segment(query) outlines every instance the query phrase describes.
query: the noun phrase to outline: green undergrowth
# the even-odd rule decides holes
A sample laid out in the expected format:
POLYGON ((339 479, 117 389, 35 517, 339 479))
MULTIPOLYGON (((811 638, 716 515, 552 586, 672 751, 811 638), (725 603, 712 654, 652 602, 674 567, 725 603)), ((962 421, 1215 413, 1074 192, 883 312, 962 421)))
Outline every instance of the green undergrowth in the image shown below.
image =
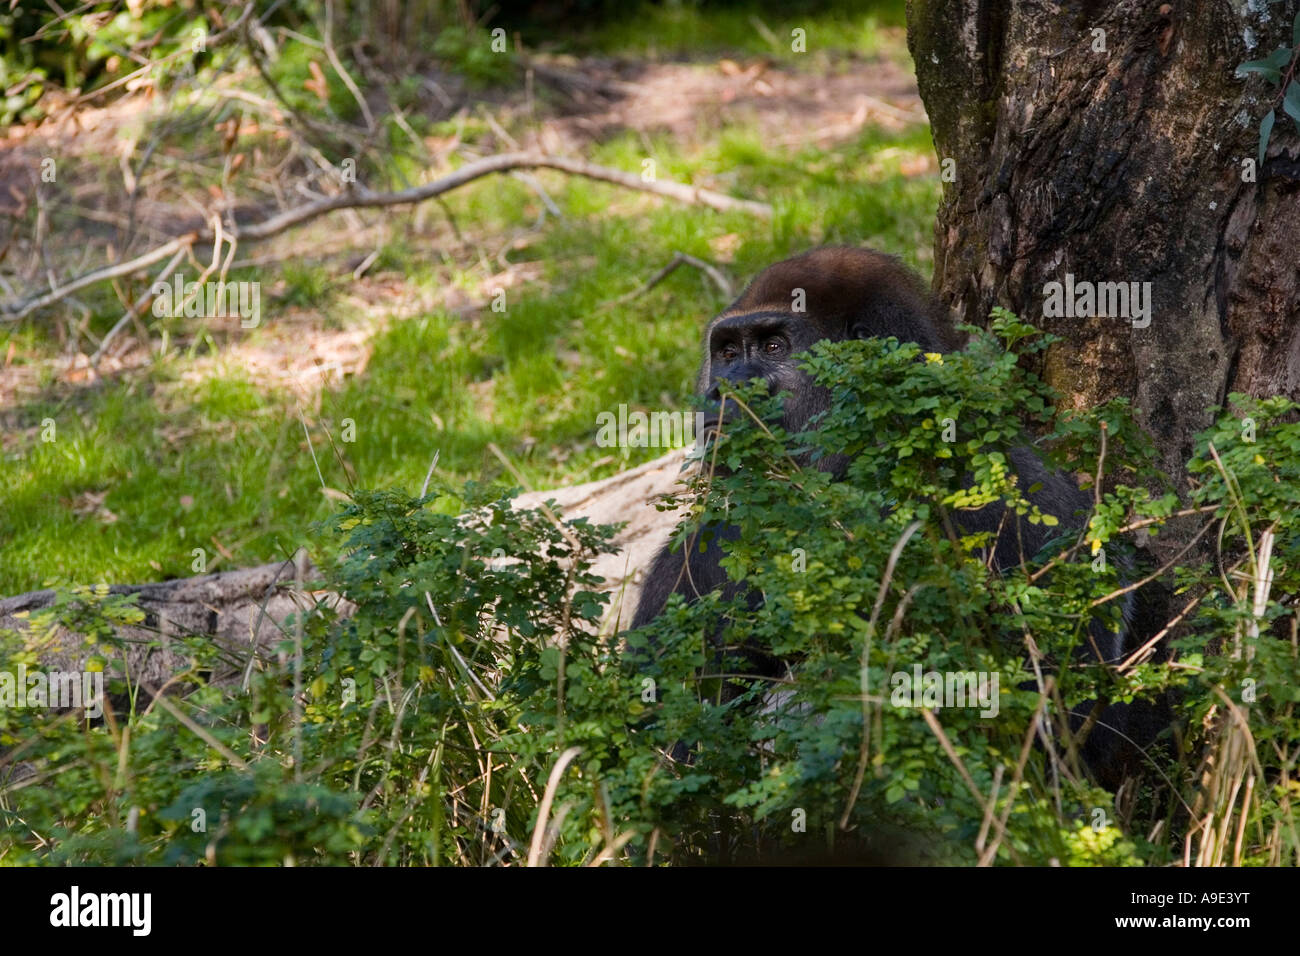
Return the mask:
POLYGON ((38 668, 56 620, 93 637, 87 668, 107 674, 111 718, 50 709, 37 700, 0 708, 0 861, 11 863, 421 865, 796 862, 1167 866, 1185 859, 1236 865, 1295 865, 1300 853, 1294 810, 1300 741, 1294 607, 1300 443, 1294 402, 1232 395, 1189 458, 1190 494, 1161 493, 1152 450, 1122 401, 1060 418, 1041 450, 1058 466, 1108 480, 1086 513, 1057 517, 1038 511, 1008 468, 1008 456, 1054 417, 1056 397, 1018 361, 1048 341, 1004 312, 963 350, 936 357, 890 339, 816 345, 805 366, 836 398, 815 431, 789 436, 773 425, 778 400, 751 383, 729 396, 753 412, 728 425, 689 494, 681 538, 731 524, 724 567, 743 586, 734 598, 715 591, 688 605, 676 596, 649 626, 620 638, 609 625, 590 561, 610 549, 613 528, 510 505, 515 492, 437 478, 422 498, 398 488, 357 492, 318 529, 340 545, 317 582, 353 602, 349 616, 309 597, 268 649, 222 648, 202 637, 172 637, 174 696, 151 703, 110 621, 152 627, 131 598, 69 590, 22 635, 0 635, 0 676, 38 668), (1163 534, 1174 513, 1194 508, 1194 523, 1218 528, 1213 562, 1186 562, 1169 575, 1186 606, 1168 657, 1102 664, 1079 652, 1092 626, 1115 627, 1135 532, 1163 534), (1097 786, 1078 754, 1087 737, 1115 724, 1071 725, 1067 715, 1096 701, 1168 704, 1170 726, 1145 744, 1117 794, 1097 786), (1018 564, 991 574, 984 555, 992 533, 962 533, 956 515, 995 502, 1057 532, 1018 564), (971 675, 979 699, 929 694, 931 675, 971 675), (794 459, 845 453, 853 460, 841 482, 794 459), (781 657, 784 674, 755 676, 753 654, 781 657))

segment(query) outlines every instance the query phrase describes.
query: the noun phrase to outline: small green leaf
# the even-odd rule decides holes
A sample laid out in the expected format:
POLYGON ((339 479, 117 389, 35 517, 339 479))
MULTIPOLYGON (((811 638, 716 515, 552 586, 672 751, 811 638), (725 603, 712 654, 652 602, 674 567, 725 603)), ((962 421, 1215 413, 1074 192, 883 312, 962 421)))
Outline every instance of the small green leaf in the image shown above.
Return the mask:
POLYGON ((1279 69, 1289 65, 1293 55, 1293 51, 1289 48, 1282 46, 1272 52, 1264 61, 1279 69))
POLYGON ((1288 86, 1284 97, 1283 104, 1284 111, 1288 114, 1299 127, 1300 125, 1300 83, 1293 80, 1288 86))
POLYGON ((1269 139, 1275 120, 1275 111, 1270 109, 1261 122, 1260 129, 1260 139, 1258 153, 1258 166, 1262 167, 1269 139))
POLYGON ((1271 65, 1267 60, 1255 60, 1242 63, 1236 68, 1236 75, 1241 78, 1253 73, 1264 75, 1270 82, 1276 83, 1280 81, 1281 73, 1280 69, 1271 65))

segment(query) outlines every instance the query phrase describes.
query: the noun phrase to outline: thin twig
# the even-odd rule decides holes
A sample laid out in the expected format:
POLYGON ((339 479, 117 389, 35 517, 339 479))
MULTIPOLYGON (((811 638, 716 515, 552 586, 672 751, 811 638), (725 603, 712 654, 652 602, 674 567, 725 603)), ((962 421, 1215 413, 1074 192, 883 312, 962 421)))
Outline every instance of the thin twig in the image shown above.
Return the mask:
POLYGON ((1142 587, 1161 576, 1174 567, 1181 558, 1197 544, 1207 531, 1214 527, 1214 522, 1209 522, 1177 554, 1158 569, 1140 580, 1124 586, 1091 601, 1089 607, 1095 607, 1142 587))
POLYGON ((152 264, 175 254, 187 250, 200 238, 198 233, 191 233, 172 240, 159 247, 133 259, 97 269, 71 280, 59 287, 16 303, 7 310, 0 310, 0 321, 13 321, 21 319, 36 310, 61 300, 79 290, 95 284, 131 274, 152 264))
POLYGON ((598 311, 602 312, 625 304, 649 292, 682 265, 689 265, 701 271, 713 281, 725 298, 729 299, 734 296, 734 288, 731 282, 718 268, 707 262, 685 253, 678 251, 666 265, 651 276, 642 286, 611 301, 600 307, 598 311))
POLYGON ((331 65, 358 104, 366 123, 367 129, 373 133, 375 127, 375 119, 364 97, 336 53, 332 39, 334 13, 332 0, 327 0, 325 7, 324 51, 331 65))
POLYGON ((149 289, 124 314, 107 333, 88 362, 91 367, 97 369, 99 362, 106 352, 109 345, 127 322, 136 318, 153 295, 153 286, 168 279, 187 253, 188 246, 177 250, 172 258, 154 280, 149 289))
POLYGON ((240 770, 246 771, 250 769, 248 763, 241 758, 218 740, 207 730, 195 722, 181 711, 173 704, 147 684, 140 685, 150 694, 153 700, 183 725, 220 754, 233 766, 240 770))
POLYGON ((853 784, 839 823, 840 830, 847 829, 849 818, 860 791, 869 757, 870 725, 869 655, 878 620, 899 559, 910 538, 923 526, 923 522, 917 520, 910 523, 892 548, 881 582, 871 616, 867 624, 861 663, 861 685, 863 700, 863 733, 858 762, 853 784))
MULTIPOLYGON (((638 175, 569 158, 526 152, 498 154, 470 163, 448 175, 422 185, 391 193, 376 193, 362 187, 311 202, 247 226, 234 225, 233 234, 243 242, 263 241, 329 212, 357 208, 376 208, 417 203, 436 197, 487 175, 520 169, 546 168, 651 193, 686 203, 702 205, 720 211, 741 211, 770 220, 773 208, 765 203, 739 199, 700 187, 664 180, 646 182, 638 175)), ((161 260, 194 243, 212 241, 213 232, 196 232, 177 238, 134 259, 87 273, 47 292, 8 305, 0 311, 0 321, 15 321, 88 285, 129 274, 161 260)))

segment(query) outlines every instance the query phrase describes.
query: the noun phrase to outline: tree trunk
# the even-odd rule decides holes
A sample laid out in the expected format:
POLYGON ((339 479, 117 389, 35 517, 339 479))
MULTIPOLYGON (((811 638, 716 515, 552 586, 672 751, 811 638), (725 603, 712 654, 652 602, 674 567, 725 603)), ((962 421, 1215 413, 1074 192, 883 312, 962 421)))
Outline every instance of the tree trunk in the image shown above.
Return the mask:
POLYGON ((1116 397, 1129 397, 1139 421, 1155 438, 1165 471, 1181 483, 1195 433, 1211 421, 1207 411, 1233 391, 1300 398, 1300 174, 1295 127, 1280 109, 1265 163, 1253 171, 1261 120, 1274 103, 1277 89, 1260 77, 1237 78, 1236 66, 1291 44, 1297 0, 1271 4, 1221 1, 1039 4, 969 0, 958 7, 927 0, 908 4, 909 44, 940 160, 955 160, 955 181, 946 184, 935 227, 934 290, 961 321, 984 325, 993 306, 1002 305, 1062 340, 1037 358, 1037 371, 1064 396, 1065 406, 1088 407, 1116 397), (1046 284, 1065 281, 1068 272, 1075 281, 1151 283, 1150 325, 1142 329, 1123 319, 1045 317, 1046 284))

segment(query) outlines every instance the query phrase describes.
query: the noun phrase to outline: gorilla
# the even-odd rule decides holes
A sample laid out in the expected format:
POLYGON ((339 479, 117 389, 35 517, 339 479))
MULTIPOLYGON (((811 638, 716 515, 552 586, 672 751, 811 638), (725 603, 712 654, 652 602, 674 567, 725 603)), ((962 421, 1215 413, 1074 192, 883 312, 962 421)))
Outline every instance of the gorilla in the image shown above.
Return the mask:
MULTIPOLYGON (((954 347, 946 315, 918 277, 893 257, 864 248, 824 247, 774 264, 762 271, 730 306, 707 325, 697 392, 718 401, 720 383, 764 379, 771 394, 786 392, 780 423, 789 435, 806 429, 814 417, 830 408, 830 392, 816 386, 793 358, 819 341, 890 337, 920 345, 925 352, 945 352, 954 347)), ((703 550, 694 539, 676 553, 666 544, 650 565, 631 626, 636 629, 656 618, 674 592, 689 600, 720 588, 729 599, 740 591, 719 563, 724 554, 721 543, 737 536, 736 528, 714 528, 703 550)), ((1066 476, 1047 470, 1032 449, 1013 448, 1007 455, 1029 500, 1045 513, 1058 517, 1062 529, 1080 529, 1093 499, 1066 476)), ((997 535, 992 562, 996 570, 1019 566, 1022 553, 1034 555, 1057 531, 1012 514, 998 536, 1005 509, 1000 503, 974 512, 960 512, 953 517, 965 533, 987 532, 997 535)), ((1083 747, 1083 759, 1104 782, 1114 785, 1124 737, 1125 705, 1108 706, 1083 747)), ((1090 629, 1089 656, 1113 663, 1124 656, 1132 608, 1124 607, 1125 628, 1118 634, 1096 624, 1090 629)), ((755 676, 777 677, 785 673, 785 664, 744 647, 739 653, 755 676)), ((849 463, 841 456, 824 458, 815 465, 841 479, 849 463)), ((1077 728, 1094 705, 1088 703, 1076 708, 1073 722, 1077 728)), ((762 599, 750 595, 751 608, 762 599)))

